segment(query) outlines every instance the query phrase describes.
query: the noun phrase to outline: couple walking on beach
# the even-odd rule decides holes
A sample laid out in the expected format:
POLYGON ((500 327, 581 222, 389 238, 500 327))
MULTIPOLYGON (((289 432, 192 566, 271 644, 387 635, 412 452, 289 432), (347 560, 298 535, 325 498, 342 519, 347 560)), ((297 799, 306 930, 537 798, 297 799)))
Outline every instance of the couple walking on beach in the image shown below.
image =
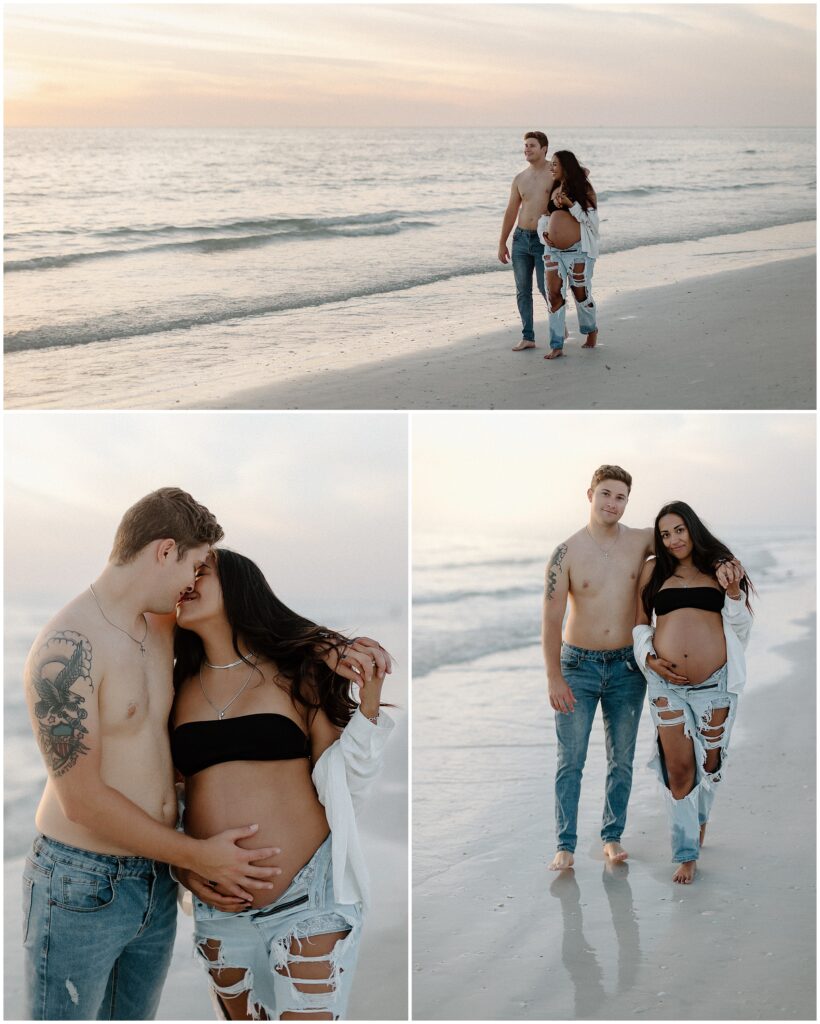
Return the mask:
POLYGON ((597 196, 588 178, 588 170, 580 165, 574 153, 567 150, 557 151, 549 162, 547 158, 548 138, 542 131, 529 131, 524 136, 524 157, 529 165, 514 178, 502 225, 498 257, 503 264, 512 263, 516 287, 517 304, 522 323, 522 338, 512 351, 535 348, 532 278, 535 271, 538 290, 547 302, 550 350, 544 358, 552 360, 561 356, 566 336, 566 304, 568 287, 574 296, 580 331, 585 337, 583 348, 594 348, 598 340, 597 311, 591 288, 594 265, 599 252, 599 225, 597 196), (517 219, 511 256, 506 243, 517 219))
POLYGON ((23 881, 25 1018, 38 1020, 153 1019, 175 944, 178 881, 194 894, 195 943, 218 1013, 226 1019, 338 1019, 343 1016, 354 973, 369 885, 354 809, 377 772, 392 725, 379 699, 392 659, 376 641, 352 640, 296 614, 277 599, 254 562, 216 544, 224 534, 212 513, 179 488, 163 488, 140 499, 122 518, 108 562, 96 581, 56 614, 37 636, 25 665, 25 688, 31 723, 49 775, 36 815, 37 836, 27 859, 23 881), (184 816, 178 830, 178 796, 184 799, 184 816))
POLYGON ((559 871, 573 866, 581 782, 593 720, 600 702, 604 723, 607 761, 606 789, 601 836, 606 857, 616 863, 628 857, 620 841, 625 827, 639 721, 646 691, 657 739, 652 765, 663 787, 671 832, 675 883, 692 882, 717 786, 723 774, 739 695, 745 682, 744 651, 751 627, 750 581, 728 548, 713 536, 687 503, 676 501, 662 507, 651 529, 633 529, 620 524, 631 492, 632 476, 619 466, 603 465, 595 471, 587 495, 590 505, 589 523, 555 549, 546 570, 542 636, 550 703, 555 711, 558 755, 555 790, 557 849, 551 868, 559 871))

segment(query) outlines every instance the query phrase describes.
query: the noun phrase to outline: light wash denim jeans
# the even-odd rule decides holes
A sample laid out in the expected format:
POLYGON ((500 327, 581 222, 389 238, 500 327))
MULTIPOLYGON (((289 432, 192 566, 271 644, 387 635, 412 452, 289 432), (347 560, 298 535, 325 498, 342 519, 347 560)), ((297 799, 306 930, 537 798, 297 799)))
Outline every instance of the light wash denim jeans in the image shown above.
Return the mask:
POLYGON ((672 685, 648 668, 648 696, 650 709, 656 729, 683 725, 685 734, 691 738, 694 746, 696 769, 696 785, 685 798, 675 799, 669 789, 660 742, 656 742, 656 752, 648 765, 656 772, 664 790, 671 834, 672 860, 679 863, 698 860, 700 825, 708 822, 715 794, 715 786, 721 780, 726 764, 729 740, 736 715, 737 695, 727 690, 728 671, 725 664, 701 684, 694 686, 672 685), (720 760, 717 770, 711 774, 704 769, 708 750, 720 750, 720 760), (712 727, 708 725, 713 709, 728 708, 729 712, 723 725, 712 727), (671 715, 661 719, 661 713, 671 715))
POLYGON ((550 305, 548 314, 550 345, 550 349, 561 349, 564 343, 568 284, 572 287, 585 289, 585 300, 575 298, 580 334, 589 335, 597 330, 597 309, 591 290, 595 259, 588 256, 583 252, 580 241, 574 245, 564 250, 548 246, 544 255, 544 265, 546 270, 558 271, 562 284, 561 293, 564 301, 554 313, 550 305), (575 269, 583 264, 583 271, 575 269))
POLYGON ((201 962, 209 972, 216 968, 244 970, 244 975, 233 984, 221 985, 208 973, 216 1010, 224 1018, 220 997, 233 997, 247 992, 247 1014, 257 1020, 263 1010, 268 1019, 279 1019, 282 1013, 331 1013, 334 1020, 344 1018, 357 959, 362 920, 362 906, 337 904, 332 885, 331 840, 330 835, 303 868, 296 874, 287 890, 273 903, 265 907, 232 913, 217 910, 194 898, 195 942, 201 962), (319 954, 311 950, 311 938, 336 932, 348 932, 329 953, 319 954))
POLYGON ((646 688, 645 680, 635 664, 632 646, 611 650, 587 650, 564 643, 561 652, 561 671, 576 699, 574 711, 568 714, 556 713, 555 718, 558 747, 558 764, 555 782, 555 802, 557 849, 574 852, 577 840, 577 810, 590 733, 597 706, 601 704, 605 734, 607 770, 601 837, 604 843, 620 840, 625 826, 632 779, 632 768, 637 734, 646 688))
POLYGON ((543 257, 545 249, 544 243, 540 240, 537 231, 515 228, 511 257, 516 287, 517 304, 522 323, 522 341, 535 341, 533 313, 532 275, 534 270, 538 290, 546 302, 545 277, 543 257))
POLYGON ((176 929, 177 886, 170 877, 167 865, 139 857, 117 857, 87 851, 40 836, 35 839, 23 875, 23 912, 25 1019, 48 1020, 153 1020, 171 959, 176 929))

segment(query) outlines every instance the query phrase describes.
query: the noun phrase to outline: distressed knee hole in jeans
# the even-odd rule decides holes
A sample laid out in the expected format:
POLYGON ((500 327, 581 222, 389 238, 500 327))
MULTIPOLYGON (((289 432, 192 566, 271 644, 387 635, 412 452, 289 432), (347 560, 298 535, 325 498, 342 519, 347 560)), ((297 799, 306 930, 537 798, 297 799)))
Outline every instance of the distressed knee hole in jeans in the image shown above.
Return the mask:
MULTIPOLYGON (((296 931, 277 939, 270 948, 270 966, 275 994, 275 1006, 269 1006, 256 998, 253 970, 249 966, 225 963, 219 940, 207 939, 198 942, 196 948, 206 965, 212 990, 226 1019, 271 1020, 339 1020, 335 1007, 337 987, 344 969, 342 962, 346 953, 345 945, 353 929, 345 926, 344 930, 299 935, 296 931)), ((326 923, 339 926, 339 915, 335 915, 326 923)), ((322 929, 321 921, 313 926, 322 929)))
POLYGON ((253 987, 253 975, 250 968, 226 965, 222 955, 222 945, 218 940, 206 939, 196 944, 196 949, 207 963, 211 986, 226 1019, 270 1019, 269 1015, 260 1004, 255 1004, 252 997, 253 987), (241 997, 247 992, 246 1012, 242 1014, 241 1005, 241 997), (233 1015, 236 1011, 242 1015, 238 1018, 233 1015))
POLYGON ((343 968, 340 961, 344 954, 344 945, 350 934, 350 930, 311 935, 303 938, 295 936, 277 941, 271 949, 271 964, 275 973, 274 984, 277 991, 277 1004, 284 1007, 278 1019, 336 1019, 333 1007, 333 999, 343 968))

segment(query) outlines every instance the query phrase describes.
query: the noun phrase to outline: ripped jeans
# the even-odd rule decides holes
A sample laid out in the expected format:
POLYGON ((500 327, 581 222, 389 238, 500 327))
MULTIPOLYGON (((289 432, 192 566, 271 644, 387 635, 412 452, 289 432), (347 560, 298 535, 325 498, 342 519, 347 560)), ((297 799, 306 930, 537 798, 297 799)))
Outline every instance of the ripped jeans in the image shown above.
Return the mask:
POLYGON ((628 802, 631 790, 634 753, 646 687, 644 679, 636 665, 632 646, 611 650, 588 650, 564 642, 561 649, 561 671, 576 700, 574 711, 569 714, 556 713, 557 767, 555 782, 555 809, 557 850, 574 852, 577 842, 577 819, 582 777, 594 718, 600 703, 603 718, 607 767, 601 837, 603 843, 619 842, 626 823, 628 802))
POLYGON ((549 325, 550 349, 563 349, 565 330, 567 289, 568 283, 572 289, 584 290, 584 298, 580 299, 574 293, 580 333, 586 336, 598 330, 596 318, 597 308, 592 295, 591 286, 595 260, 584 253, 580 241, 566 249, 559 249, 552 246, 546 246, 544 257, 544 267, 547 272, 557 272, 561 280, 561 305, 553 311, 553 301, 548 299, 549 309, 548 319, 549 325))
POLYGON ((694 788, 684 798, 676 799, 670 790, 666 764, 660 741, 656 737, 656 751, 648 766, 656 772, 664 790, 671 833, 672 858, 676 863, 698 860, 700 826, 708 822, 715 794, 715 787, 721 780, 726 764, 730 736, 736 714, 738 695, 727 690, 728 666, 724 665, 698 686, 672 685, 648 668, 647 672, 649 705, 657 735, 660 729, 683 725, 685 734, 693 742, 696 771, 694 788), (709 751, 719 751, 717 766, 711 772, 705 767, 709 751), (729 709, 724 722, 711 725, 712 712, 721 709, 729 709))
POLYGON ((227 1018, 223 1001, 247 993, 247 1015, 252 1019, 279 1019, 284 1012, 336 1020, 344 1018, 358 955, 362 920, 362 906, 336 904, 332 888, 331 836, 327 837, 308 863, 301 868, 286 891, 271 905, 230 914, 213 908, 193 898, 196 950, 209 974, 215 1005, 223 1019, 227 1018), (334 933, 347 933, 333 942, 334 933))

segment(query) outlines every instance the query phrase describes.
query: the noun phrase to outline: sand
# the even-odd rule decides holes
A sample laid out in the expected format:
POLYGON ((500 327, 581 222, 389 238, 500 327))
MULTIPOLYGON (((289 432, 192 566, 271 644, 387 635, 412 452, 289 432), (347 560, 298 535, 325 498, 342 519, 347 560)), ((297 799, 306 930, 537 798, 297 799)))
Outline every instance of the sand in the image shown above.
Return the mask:
MULTIPOLYGON (((330 408, 489 409, 806 409, 815 407, 815 259, 805 257, 768 266, 729 271, 668 286, 618 294, 600 306, 600 344, 592 351, 583 351, 577 330, 571 333, 560 361, 547 362, 543 328, 536 348, 517 353, 509 351, 519 338, 515 327, 475 334, 456 342, 345 370, 313 371, 303 378, 258 387, 230 397, 230 408, 330 408)), ((217 401, 205 407, 222 407, 217 401)))
POLYGON ((6 355, 5 360, 5 408, 336 409, 505 409, 815 408, 815 223, 807 222, 681 243, 650 246, 602 256, 595 269, 595 293, 599 306, 600 344, 594 352, 580 352, 574 308, 567 316, 571 333, 563 360, 546 363, 546 306, 536 301, 537 350, 510 352, 520 335, 511 268, 304 309, 300 317, 269 315, 136 339, 6 355))
POLYGON ((554 850, 553 817, 554 736, 546 701, 510 721, 511 685, 543 698, 545 687, 536 649, 483 659, 482 669, 499 681, 484 709, 474 706, 464 727, 467 687, 476 687, 476 668, 439 675, 434 695, 419 682, 414 707, 413 1019, 614 1020, 815 1019, 815 619, 787 620, 785 602, 767 601, 757 611, 774 619, 783 647, 766 646, 753 636, 749 661, 753 673, 742 697, 732 744, 730 771, 716 800, 697 879, 691 887, 674 886, 665 814, 655 778, 646 770, 653 734, 647 714, 642 718, 625 844, 631 855, 626 866, 605 865, 599 838, 604 766, 603 736, 595 724, 583 784, 575 870, 556 874, 547 869, 554 850), (487 725, 476 728, 479 713, 487 725))

